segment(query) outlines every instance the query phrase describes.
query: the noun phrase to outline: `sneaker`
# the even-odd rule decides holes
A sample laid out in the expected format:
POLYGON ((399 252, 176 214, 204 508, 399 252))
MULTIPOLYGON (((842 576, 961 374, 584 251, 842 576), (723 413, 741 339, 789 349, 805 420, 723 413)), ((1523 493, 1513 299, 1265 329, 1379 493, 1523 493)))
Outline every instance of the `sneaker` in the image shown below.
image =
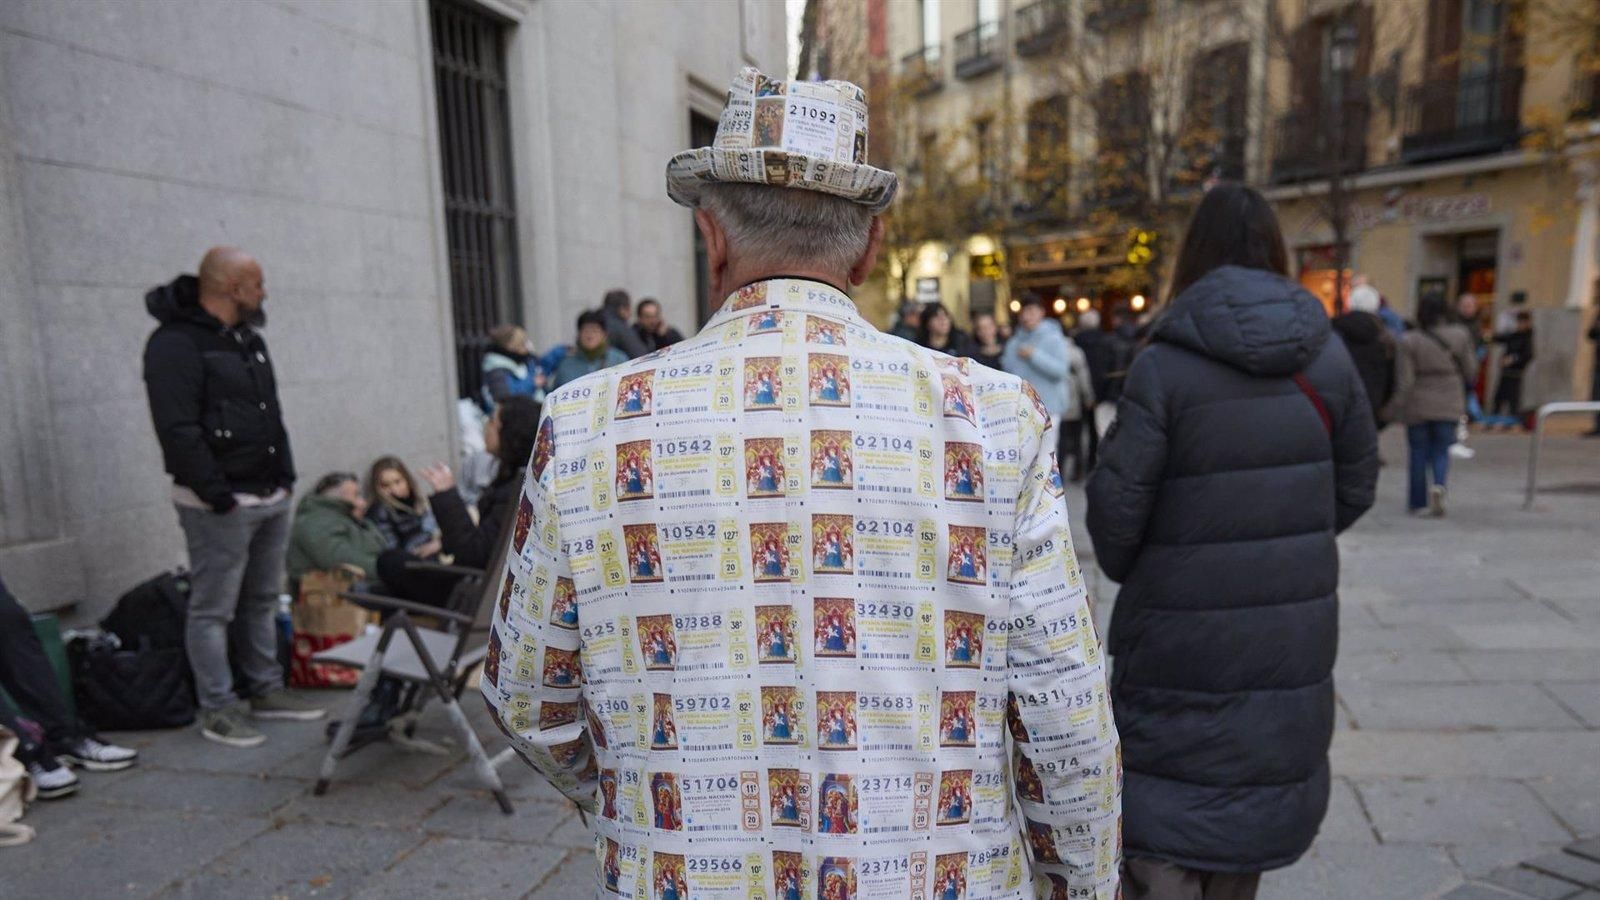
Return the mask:
POLYGON ((281 690, 277 690, 250 700, 251 713, 255 718, 284 720, 309 721, 323 718, 326 714, 326 709, 319 704, 281 690))
POLYGON ((1454 443, 1447 449, 1451 456, 1460 459, 1472 459, 1476 455, 1475 450, 1462 443, 1454 443))
POLYGON ((105 743, 93 737, 82 737, 61 745, 57 751, 58 758, 70 765, 93 771, 116 771, 131 767, 137 759, 138 754, 136 750, 105 743))
POLYGON ((244 748, 257 746, 265 742, 266 737, 246 721, 236 709, 205 710, 200 713, 201 735, 212 741, 230 746, 244 748))
POLYGON ((1435 485, 1430 488, 1429 499, 1429 509, 1431 514, 1435 517, 1443 517, 1445 514, 1445 496, 1446 490, 1444 486, 1440 485, 1435 485))
POLYGON ((37 796, 41 799, 56 799, 68 796, 77 792, 80 782, 71 769, 57 761, 52 769, 43 764, 35 762, 27 764, 27 771, 37 787, 37 796))

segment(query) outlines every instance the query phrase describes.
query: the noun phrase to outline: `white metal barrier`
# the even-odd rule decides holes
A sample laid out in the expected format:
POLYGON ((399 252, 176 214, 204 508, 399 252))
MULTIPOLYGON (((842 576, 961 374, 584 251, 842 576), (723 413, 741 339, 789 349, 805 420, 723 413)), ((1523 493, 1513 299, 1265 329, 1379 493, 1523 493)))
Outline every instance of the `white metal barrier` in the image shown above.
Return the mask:
POLYGON ((1523 509, 1532 509, 1536 491, 1537 479, 1537 467, 1543 438, 1545 421, 1549 416, 1557 414, 1580 413, 1600 414, 1600 401, 1563 401, 1543 404, 1537 411, 1532 443, 1531 444, 1523 509))

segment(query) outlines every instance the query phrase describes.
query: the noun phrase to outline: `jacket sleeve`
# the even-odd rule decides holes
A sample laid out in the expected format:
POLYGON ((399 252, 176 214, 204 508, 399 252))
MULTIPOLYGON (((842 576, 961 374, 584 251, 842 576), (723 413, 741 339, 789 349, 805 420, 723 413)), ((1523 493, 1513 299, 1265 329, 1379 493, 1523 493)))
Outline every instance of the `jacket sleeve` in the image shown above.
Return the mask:
POLYGON ((349 519, 313 535, 305 535, 297 543, 306 554, 313 570, 331 570, 343 565, 350 565, 362 570, 367 577, 376 577, 376 563, 379 539, 375 531, 364 527, 359 521, 349 519))
POLYGON ((1352 525, 1373 505, 1379 469, 1376 425, 1370 412, 1371 406, 1361 379, 1342 342, 1329 342, 1337 361, 1343 385, 1341 393, 1341 413, 1334 423, 1332 445, 1335 467, 1336 531, 1342 532, 1352 525))
POLYGON ((1073 546, 1064 494, 1060 490, 1052 449, 1055 445, 1049 420, 1026 401, 1018 405, 1022 479, 1014 513, 1006 653, 1011 733, 1027 737, 1013 741, 1015 768, 1028 767, 1037 775, 1044 803, 1017 797, 1025 821, 1023 838, 1038 874, 1055 885, 1066 884, 1066 896, 1110 900, 1117 897, 1120 847, 1121 781, 1119 742, 1108 700, 1103 651, 1091 619, 1086 587, 1073 546))
POLYGON ((495 404, 500 403, 515 393, 511 385, 511 372, 503 367, 486 371, 483 377, 483 384, 495 404))
POLYGON ((1118 406, 1116 420, 1101 442, 1097 465, 1087 484, 1088 509, 1086 521, 1100 567, 1114 580, 1122 583, 1130 573, 1142 549, 1146 529, 1165 471, 1168 457, 1166 403, 1158 372, 1156 355, 1142 352, 1130 369, 1118 406))
POLYGON ((1475 338, 1469 333, 1466 340, 1460 342, 1456 354, 1456 363, 1463 375, 1463 382, 1465 387, 1470 387, 1476 382, 1478 367, 1477 346, 1475 338))
POLYGON ((496 723, 522 759, 548 779, 555 788, 590 814, 597 810, 598 775, 594 766, 594 744, 587 715, 543 716, 544 704, 569 706, 583 700, 579 641, 585 625, 580 604, 578 629, 553 627, 550 615, 558 579, 570 579, 573 575, 563 545, 553 482, 554 466, 546 466, 541 479, 529 467, 522 491, 534 508, 532 525, 522 555, 509 554, 496 595, 506 598, 496 606, 489 637, 489 654, 479 686, 496 723), (542 677, 552 659, 571 661, 579 673, 572 686, 552 687, 542 677), (563 721, 558 725, 542 728, 541 721, 563 721))
POLYGON ((201 354, 192 341, 174 332, 159 330, 148 340, 143 363, 145 381, 155 432, 175 483, 194 491, 214 513, 227 513, 237 504, 221 466, 206 441, 202 417, 204 398, 204 368, 201 354))
POLYGON ((430 502, 440 527, 442 550, 454 556, 456 565, 476 568, 486 565, 493 555, 492 545, 498 536, 499 528, 497 523, 484 521, 475 523, 458 491, 451 489, 433 494, 430 502))
POLYGON ((1068 346, 1063 336, 1051 335, 1046 340, 1035 343, 1033 354, 1026 362, 1034 367, 1053 381, 1058 381, 1067 375, 1069 369, 1068 346))
POLYGON ((1075 389, 1079 392, 1086 418, 1090 417, 1096 403, 1096 397, 1087 356, 1081 348, 1073 344, 1069 346, 1071 358, 1071 375, 1075 389))

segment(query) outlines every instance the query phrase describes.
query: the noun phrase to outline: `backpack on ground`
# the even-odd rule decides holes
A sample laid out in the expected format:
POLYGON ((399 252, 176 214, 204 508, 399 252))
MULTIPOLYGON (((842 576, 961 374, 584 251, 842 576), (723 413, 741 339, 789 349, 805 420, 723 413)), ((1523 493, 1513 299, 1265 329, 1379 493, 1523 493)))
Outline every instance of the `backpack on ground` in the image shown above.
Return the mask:
POLYGON ((182 570, 155 576, 124 594, 101 623, 103 634, 76 638, 68 646, 79 715, 98 730, 136 730, 179 727, 194 722, 197 706, 192 676, 184 645, 189 589, 189 582, 182 570))

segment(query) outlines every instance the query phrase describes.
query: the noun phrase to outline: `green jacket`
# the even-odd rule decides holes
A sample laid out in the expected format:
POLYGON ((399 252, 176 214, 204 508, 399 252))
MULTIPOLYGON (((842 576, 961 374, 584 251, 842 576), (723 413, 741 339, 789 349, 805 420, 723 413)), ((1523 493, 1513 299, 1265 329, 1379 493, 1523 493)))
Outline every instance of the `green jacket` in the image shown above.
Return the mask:
POLYGON ((331 570, 342 564, 354 565, 364 572, 368 580, 377 580, 376 564, 378 555, 387 548, 382 534, 374 524, 352 517, 352 506, 336 498, 314 493, 303 498, 299 504, 293 521, 287 555, 287 567, 291 585, 297 594, 300 580, 305 573, 315 570, 331 570))

